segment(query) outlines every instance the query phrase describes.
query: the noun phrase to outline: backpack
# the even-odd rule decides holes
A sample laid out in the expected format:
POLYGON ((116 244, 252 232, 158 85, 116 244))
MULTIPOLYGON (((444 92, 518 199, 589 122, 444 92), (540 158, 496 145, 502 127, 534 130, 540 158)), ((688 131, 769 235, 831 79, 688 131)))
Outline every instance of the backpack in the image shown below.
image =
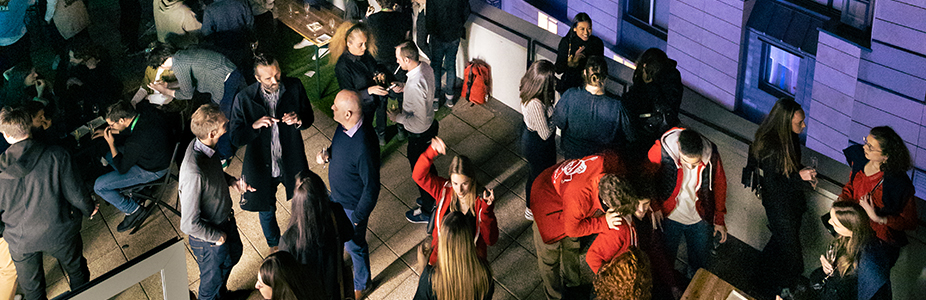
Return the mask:
POLYGON ((468 63, 464 71, 464 83, 461 97, 475 104, 484 104, 491 93, 491 68, 486 62, 480 59, 475 59, 468 63))

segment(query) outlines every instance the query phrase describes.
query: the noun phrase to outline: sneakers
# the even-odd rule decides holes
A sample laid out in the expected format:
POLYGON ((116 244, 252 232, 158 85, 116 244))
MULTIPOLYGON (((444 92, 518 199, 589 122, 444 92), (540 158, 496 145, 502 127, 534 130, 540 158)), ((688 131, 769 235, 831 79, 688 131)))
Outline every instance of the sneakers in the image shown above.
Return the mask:
POLYGON ((430 217, 430 213, 426 213, 422 211, 420 207, 407 211, 405 214, 407 220, 412 223, 425 224, 429 223, 430 217))
POLYGON ((384 136, 382 135, 378 135, 378 142, 381 148, 382 147, 386 145, 386 140, 384 136))
POLYGON ((123 232, 136 227, 144 222, 149 215, 152 210, 144 206, 139 206, 137 210, 133 213, 129 215, 126 215, 122 222, 117 226, 117 232, 123 232))
POLYGON ((454 97, 451 95, 445 95, 446 100, 445 103, 446 107, 451 108, 453 108, 454 104, 454 97))
POLYGON ((534 221, 534 217, 532 212, 530 208, 526 208, 524 214, 525 219, 532 221, 534 221))
POLYGON ((303 40, 293 46, 293 49, 301 49, 309 46, 313 46, 315 44, 310 41, 306 39, 303 39, 303 40))

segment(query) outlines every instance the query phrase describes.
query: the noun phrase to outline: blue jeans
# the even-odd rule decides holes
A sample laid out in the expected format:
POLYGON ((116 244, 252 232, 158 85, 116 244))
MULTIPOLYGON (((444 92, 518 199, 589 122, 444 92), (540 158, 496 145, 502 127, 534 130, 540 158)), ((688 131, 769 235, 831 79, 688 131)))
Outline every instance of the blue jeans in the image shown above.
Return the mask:
MULTIPOLYGON (((223 97, 219 102, 220 109, 229 120, 231 117, 235 97, 239 91, 246 87, 245 80, 240 71, 237 69, 230 73, 224 84, 224 90, 223 97)), ((230 132, 222 136, 217 140, 216 151, 221 159, 227 159, 233 156, 236 150, 231 144, 230 140, 231 136, 230 132)))
POLYGON ((276 212, 276 206, 274 205, 272 210, 268 211, 258 211, 259 219, 262 229, 264 235, 270 248, 278 246, 281 235, 280 229, 275 212, 276 212))
POLYGON ((239 261, 242 255, 243 247, 237 228, 234 217, 230 217, 229 220, 217 226, 217 228, 226 234, 226 242, 222 245, 217 245, 192 236, 189 239, 189 244, 198 263, 201 277, 200 280, 199 295, 198 299, 205 300, 220 299, 227 291, 226 284, 233 266, 239 261))
POLYGON ((692 275, 700 268, 706 268, 713 231, 712 226, 703 220, 691 225, 685 225, 669 219, 664 219, 664 226, 666 251, 673 262, 676 258, 681 238, 684 236, 686 243, 688 258, 689 271, 687 275, 692 275))
MULTIPOLYGON (((367 286, 371 278, 370 268, 369 251, 368 245, 365 239, 366 229, 367 226, 366 221, 354 225, 354 235, 351 240, 345 243, 347 250, 351 256, 354 274, 354 290, 364 290, 367 286)), ((351 210, 345 208, 344 210, 352 223, 352 225, 356 223, 351 210)))
MULTIPOLYGON (((151 182, 163 177, 169 169, 153 172, 145 170, 136 165, 130 168, 125 174, 121 174, 117 171, 112 171, 97 178, 94 185, 94 189, 95 193, 124 213, 129 214, 134 213, 140 205, 134 201, 124 196, 117 191, 118 189, 151 182)), ((107 153, 105 157, 112 167, 112 158, 111 153, 107 153)))
MULTIPOLYGON (((460 42, 460 38, 449 42, 433 40, 429 43, 432 51, 431 64, 433 69, 435 78, 435 91, 439 94, 442 90, 444 95, 453 95, 453 90, 455 86, 456 74, 456 58, 460 42), (446 73, 446 82, 443 86, 441 83, 441 76, 446 73)), ((443 101, 439 95, 436 95, 440 101, 443 101)))

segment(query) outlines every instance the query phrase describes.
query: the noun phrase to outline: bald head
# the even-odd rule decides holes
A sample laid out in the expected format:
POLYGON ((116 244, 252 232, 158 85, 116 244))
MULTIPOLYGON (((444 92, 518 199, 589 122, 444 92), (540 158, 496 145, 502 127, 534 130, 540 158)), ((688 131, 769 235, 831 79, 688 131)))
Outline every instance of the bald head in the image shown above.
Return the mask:
POLYGON ((332 108, 335 121, 342 125, 346 130, 356 125, 363 116, 360 98, 356 92, 348 90, 341 90, 336 96, 332 108))

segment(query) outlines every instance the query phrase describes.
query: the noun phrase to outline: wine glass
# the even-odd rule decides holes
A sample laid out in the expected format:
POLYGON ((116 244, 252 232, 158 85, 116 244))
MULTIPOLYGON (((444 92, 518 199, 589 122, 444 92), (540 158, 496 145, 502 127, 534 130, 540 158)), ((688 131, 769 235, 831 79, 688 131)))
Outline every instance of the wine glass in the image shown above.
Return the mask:
MULTIPOLYGON (((817 171, 818 167, 818 160, 816 156, 812 156, 811 159, 811 163, 810 167, 815 171, 817 171)), ((811 183, 814 189, 816 189, 818 182, 819 182, 816 173, 812 178, 811 183)))

